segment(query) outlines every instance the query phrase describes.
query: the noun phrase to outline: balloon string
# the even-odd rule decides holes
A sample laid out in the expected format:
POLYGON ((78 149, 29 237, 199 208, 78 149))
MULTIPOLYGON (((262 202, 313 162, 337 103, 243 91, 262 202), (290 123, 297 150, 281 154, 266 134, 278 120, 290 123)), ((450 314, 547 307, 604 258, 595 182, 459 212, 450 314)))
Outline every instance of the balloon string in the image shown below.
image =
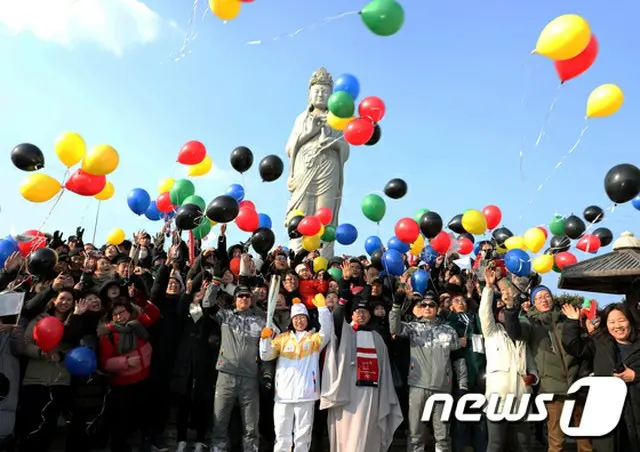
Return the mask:
MULTIPOLYGON (((583 127, 580 133, 578 138, 574 144, 564 156, 559 160, 546 178, 541 182, 537 188, 536 192, 528 204, 530 207, 534 203, 538 195, 542 190, 547 182, 549 182, 553 176, 560 168, 564 163, 567 158, 577 149, 581 142, 585 134, 588 129, 588 124, 583 127)), ((520 219, 524 218, 524 213, 520 215, 520 219)), ((527 209, 528 212, 530 209, 527 209)))
POLYGON ((544 121, 533 148, 534 149, 539 145, 546 134, 546 128, 550 122, 557 102, 560 96, 560 91, 563 85, 562 83, 557 87, 555 96, 545 116, 544 121))
POLYGON ((90 198, 87 203, 79 222, 79 225, 82 226, 84 225, 84 222, 86 215, 88 211, 91 206, 92 201, 90 198))
POLYGON ((257 40, 249 41, 245 44, 250 45, 258 45, 263 44, 270 41, 277 41, 281 39, 293 38, 300 34, 301 32, 315 29, 315 28, 337 20, 343 19, 345 17, 353 15, 359 14, 359 11, 349 11, 337 15, 325 17, 311 24, 297 28, 295 31, 274 36, 272 38, 266 39, 257 40))
POLYGON ((45 413, 48 407, 52 404, 54 400, 53 393, 53 388, 56 383, 60 380, 63 374, 60 368, 60 364, 56 361, 56 366, 58 370, 58 375, 49 387, 49 400, 42 409, 40 414, 41 416, 41 421, 37 429, 31 432, 27 435, 27 439, 36 434, 41 430, 47 421, 45 413))
POLYGON ((523 111, 523 118, 521 138, 519 147, 520 171, 521 180, 524 184, 525 179, 524 174, 524 159, 525 155, 524 150, 526 139, 526 135, 525 131, 527 122, 526 114, 528 105, 528 94, 533 73, 533 69, 531 55, 527 60, 525 81, 522 95, 520 103, 523 111))
POLYGON ((61 184, 62 188, 53 203, 48 213, 38 229, 38 232, 41 232, 44 227, 46 223, 50 218, 52 214, 59 202, 65 191, 65 185, 66 179, 69 173, 68 168, 64 175, 63 179, 61 184))
MULTIPOLYGON (((190 42, 194 41, 197 36, 194 23, 196 17, 199 1, 200 0, 194 0, 193 3, 191 13, 187 24, 187 28, 183 39, 183 43, 177 53, 169 55, 176 63, 191 53, 191 50, 187 51, 190 42)), ((206 15, 206 9, 205 12, 206 15)))
POLYGON ((100 210, 101 204, 102 201, 99 201, 98 204, 95 217, 94 224, 94 228, 92 238, 92 243, 95 245, 96 236, 99 219, 100 210))

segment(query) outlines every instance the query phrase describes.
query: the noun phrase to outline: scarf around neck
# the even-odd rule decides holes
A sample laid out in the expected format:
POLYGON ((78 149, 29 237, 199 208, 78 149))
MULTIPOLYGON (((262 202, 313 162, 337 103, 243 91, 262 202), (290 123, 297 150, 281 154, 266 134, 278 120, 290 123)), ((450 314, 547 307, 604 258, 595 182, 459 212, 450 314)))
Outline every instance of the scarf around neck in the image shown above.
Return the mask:
POLYGON ((110 323, 111 327, 119 334, 118 347, 118 354, 123 355, 129 353, 137 348, 137 339, 148 340, 149 334, 145 327, 137 320, 131 320, 125 324, 119 324, 115 322, 110 323))
POLYGON ((377 352, 373 335, 373 332, 359 327, 355 328, 353 323, 356 339, 356 386, 360 386, 373 387, 377 388, 379 383, 379 366, 377 352))

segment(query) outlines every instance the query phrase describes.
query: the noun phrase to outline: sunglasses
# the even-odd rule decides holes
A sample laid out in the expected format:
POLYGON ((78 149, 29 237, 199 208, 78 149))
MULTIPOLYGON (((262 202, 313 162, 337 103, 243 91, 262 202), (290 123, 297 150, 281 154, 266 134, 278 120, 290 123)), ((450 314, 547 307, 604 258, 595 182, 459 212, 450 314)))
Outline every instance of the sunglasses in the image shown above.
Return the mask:
POLYGON ((431 308, 436 308, 437 306, 437 304, 433 303, 429 302, 431 303, 421 303, 421 306, 431 308))
POLYGON ((249 298, 252 296, 249 294, 245 293, 241 293, 236 296, 236 298, 247 299, 245 298, 249 298))

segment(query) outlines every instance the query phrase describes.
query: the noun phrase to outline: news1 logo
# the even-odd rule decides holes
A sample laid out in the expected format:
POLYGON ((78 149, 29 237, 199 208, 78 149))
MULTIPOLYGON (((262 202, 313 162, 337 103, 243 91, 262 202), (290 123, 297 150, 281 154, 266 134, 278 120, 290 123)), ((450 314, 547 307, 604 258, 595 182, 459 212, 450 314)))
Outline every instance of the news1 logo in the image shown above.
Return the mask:
MULTIPOLYGON (((570 427, 576 402, 570 399, 565 400, 561 413, 560 426, 564 434, 571 437, 602 437, 613 431, 621 419, 627 392, 627 385, 622 379, 615 377, 590 376, 578 380, 572 384, 567 393, 569 396, 584 388, 588 388, 588 396, 584 406, 579 426, 570 427)), ((518 404, 514 395, 509 393, 504 399, 504 406, 500 409, 501 397, 497 394, 491 394, 488 399, 482 394, 468 393, 461 397, 455 405, 455 418, 461 422, 477 422, 481 420, 481 415, 478 410, 486 406, 485 414, 488 421, 495 422, 536 422, 546 420, 548 415, 545 403, 553 401, 555 394, 540 394, 533 398, 531 393, 522 395, 518 404), (530 413, 532 401, 535 406, 535 413, 530 413)), ((422 422, 430 422, 436 403, 443 402, 441 422, 450 422, 455 400, 450 393, 434 394, 428 399, 423 410, 422 422)))

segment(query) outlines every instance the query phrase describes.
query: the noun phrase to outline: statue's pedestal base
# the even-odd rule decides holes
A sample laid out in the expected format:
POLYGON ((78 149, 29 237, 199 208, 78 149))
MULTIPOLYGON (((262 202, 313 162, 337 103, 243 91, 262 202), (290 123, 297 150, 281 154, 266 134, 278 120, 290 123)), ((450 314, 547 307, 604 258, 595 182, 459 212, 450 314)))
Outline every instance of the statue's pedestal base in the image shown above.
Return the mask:
MULTIPOLYGON (((326 258, 328 260, 334 256, 334 242, 326 243, 322 242, 322 246, 319 250, 321 256, 326 258)), ((293 239, 289 241, 289 248, 293 250, 297 253, 303 250, 302 245, 302 239, 293 239)))

